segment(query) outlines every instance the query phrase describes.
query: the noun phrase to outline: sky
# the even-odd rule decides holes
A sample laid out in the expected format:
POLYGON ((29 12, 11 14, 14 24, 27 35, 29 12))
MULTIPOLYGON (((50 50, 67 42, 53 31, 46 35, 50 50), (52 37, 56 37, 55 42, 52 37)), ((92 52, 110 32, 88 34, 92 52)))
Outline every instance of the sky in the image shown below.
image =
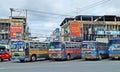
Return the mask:
MULTIPOLYGON (((0 0, 0 18, 9 18, 10 14, 10 8, 19 9, 28 9, 28 21, 28 25, 32 34, 32 36, 42 37, 46 37, 52 34, 52 31, 56 29, 54 28, 60 28, 60 25, 64 18, 69 17, 75 17, 77 15, 115 15, 120 16, 120 0, 0 0), (30 10, 34 10, 34 13, 33 11, 29 11, 30 10)), ((24 15, 24 12, 23 14, 17 13, 14 14, 17 15, 24 15)))

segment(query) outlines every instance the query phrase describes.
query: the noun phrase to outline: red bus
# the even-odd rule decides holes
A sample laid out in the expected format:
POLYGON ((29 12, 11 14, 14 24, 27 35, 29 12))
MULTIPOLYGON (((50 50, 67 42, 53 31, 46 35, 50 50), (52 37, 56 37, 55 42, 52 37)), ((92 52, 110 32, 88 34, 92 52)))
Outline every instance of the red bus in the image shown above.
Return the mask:
POLYGON ((50 43, 49 54, 49 58, 52 59, 56 60, 57 59, 64 60, 65 59, 70 60, 76 58, 81 58, 81 43, 79 42, 52 42, 50 43))

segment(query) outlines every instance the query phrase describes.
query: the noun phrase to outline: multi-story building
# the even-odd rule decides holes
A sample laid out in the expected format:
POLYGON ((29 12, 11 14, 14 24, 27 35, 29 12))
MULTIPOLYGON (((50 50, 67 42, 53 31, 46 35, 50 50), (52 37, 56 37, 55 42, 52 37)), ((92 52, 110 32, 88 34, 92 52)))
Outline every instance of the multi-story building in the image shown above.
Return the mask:
POLYGON ((21 17, 17 16, 18 17, 12 17, 10 20, 10 25, 11 23, 10 30, 10 36, 11 40, 16 40, 14 39, 21 40, 27 39, 28 34, 28 30, 26 20, 26 18, 22 16, 21 17))
POLYGON ((8 19, 0 19, 0 44, 8 44, 9 42, 10 29, 10 20, 8 19))
POLYGON ((9 44, 11 40, 23 40, 28 39, 29 34, 27 25, 26 20, 26 18, 24 17, 20 17, 16 16, 18 17, 13 17, 9 19, 0 19, 0 48, 7 47, 9 50, 9 44))
POLYGON ((120 17, 113 15, 96 16, 85 15, 80 15, 78 16, 74 17, 76 18, 65 18, 61 24, 60 23, 61 29, 61 33, 62 41, 76 41, 91 40, 100 40, 105 39, 103 40, 107 39, 106 40, 112 37, 120 37, 120 17))

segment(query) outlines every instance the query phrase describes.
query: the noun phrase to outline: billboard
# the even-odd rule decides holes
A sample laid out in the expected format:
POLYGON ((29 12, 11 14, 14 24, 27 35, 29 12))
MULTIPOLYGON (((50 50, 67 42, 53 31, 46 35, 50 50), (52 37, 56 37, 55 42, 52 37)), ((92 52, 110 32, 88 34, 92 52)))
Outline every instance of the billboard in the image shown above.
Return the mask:
POLYGON ((70 24, 70 34, 71 38, 75 39, 79 38, 83 38, 83 24, 79 23, 81 22, 71 21, 70 24))
POLYGON ((96 31, 96 34, 101 35, 120 35, 120 31, 98 31, 100 30, 96 31))
POLYGON ((14 26, 10 27, 10 38, 13 39, 17 38, 18 40, 18 38, 21 39, 22 37, 22 26, 14 26))

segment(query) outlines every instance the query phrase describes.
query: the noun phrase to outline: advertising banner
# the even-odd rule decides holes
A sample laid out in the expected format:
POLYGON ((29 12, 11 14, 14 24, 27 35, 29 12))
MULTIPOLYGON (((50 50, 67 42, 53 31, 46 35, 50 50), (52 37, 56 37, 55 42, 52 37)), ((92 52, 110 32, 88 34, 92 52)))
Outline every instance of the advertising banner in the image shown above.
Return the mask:
POLYGON ((71 38, 75 39, 80 38, 84 37, 83 36, 83 24, 79 23, 81 22, 72 21, 71 23, 70 21, 70 34, 71 38))
POLYGON ((16 38, 20 38, 18 39, 22 38, 22 27, 20 26, 12 26, 10 29, 10 36, 12 39, 16 38))

